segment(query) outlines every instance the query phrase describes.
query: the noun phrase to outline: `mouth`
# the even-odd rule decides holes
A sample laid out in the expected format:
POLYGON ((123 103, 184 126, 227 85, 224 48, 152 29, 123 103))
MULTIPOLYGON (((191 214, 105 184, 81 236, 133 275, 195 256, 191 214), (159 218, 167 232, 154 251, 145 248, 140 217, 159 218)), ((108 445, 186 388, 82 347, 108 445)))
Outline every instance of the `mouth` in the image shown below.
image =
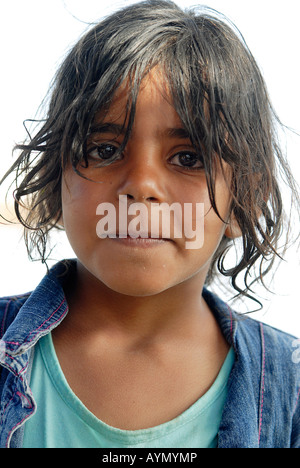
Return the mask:
POLYGON ((147 233, 140 233, 139 237, 134 237, 127 234, 121 234, 117 233, 113 235, 107 235, 113 241, 129 247, 140 247, 145 248, 158 246, 166 244, 168 242, 174 242, 170 238, 156 237, 151 237, 151 234, 147 233))

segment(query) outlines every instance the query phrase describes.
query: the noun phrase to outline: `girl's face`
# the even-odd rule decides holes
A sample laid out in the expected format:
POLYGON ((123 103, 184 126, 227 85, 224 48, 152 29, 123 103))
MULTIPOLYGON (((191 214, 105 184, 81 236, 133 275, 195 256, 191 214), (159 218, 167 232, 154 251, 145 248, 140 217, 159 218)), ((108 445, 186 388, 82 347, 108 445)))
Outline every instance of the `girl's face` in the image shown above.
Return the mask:
MULTIPOLYGON (((95 183, 78 176, 70 166, 65 170, 62 185, 62 201, 64 226, 71 245, 81 265, 80 271, 91 275, 112 290, 126 295, 145 296, 156 294, 179 285, 195 285, 202 289, 213 255, 227 228, 211 207, 204 170, 175 110, 166 97, 166 88, 161 74, 155 69, 143 81, 138 97, 134 124, 130 139, 123 153, 114 160, 113 155, 122 142, 123 135, 120 131, 126 118, 127 93, 125 85, 117 92, 107 114, 96 117, 95 132, 89 137, 89 168, 79 167, 84 175, 99 182, 95 183), (142 203, 148 218, 148 232, 142 234, 151 237, 151 205, 165 203, 169 206, 177 202, 184 212, 185 204, 192 204, 194 216, 193 225, 195 229, 195 203, 204 203, 204 232, 203 245, 199 248, 185 248, 191 239, 186 237, 183 225, 181 237, 175 237, 171 229, 169 238, 152 239, 109 237, 99 239, 96 229, 101 217, 96 212, 98 205, 106 202, 115 208, 117 237, 119 232, 118 222, 120 210, 119 198, 122 194, 128 207, 133 203, 142 203), (96 129, 100 121, 102 129, 96 129)), ((220 167, 216 178, 215 193, 216 203, 222 219, 228 220, 230 201, 228 188, 229 180, 225 181, 220 167)), ((135 217, 128 215, 128 223, 135 217)), ((225 173, 230 172, 224 165, 225 173)))

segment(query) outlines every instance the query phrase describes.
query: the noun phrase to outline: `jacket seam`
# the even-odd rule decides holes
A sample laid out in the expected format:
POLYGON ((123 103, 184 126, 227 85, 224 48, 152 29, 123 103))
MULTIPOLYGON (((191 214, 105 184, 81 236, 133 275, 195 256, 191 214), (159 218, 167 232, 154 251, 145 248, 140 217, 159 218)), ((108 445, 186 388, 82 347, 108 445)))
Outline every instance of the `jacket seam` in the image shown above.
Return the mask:
MULTIPOLYGON (((46 319, 44 321, 39 327, 31 331, 26 337, 23 342, 24 343, 25 343, 30 335, 36 333, 45 323, 49 321, 52 317, 61 307, 65 301, 65 297, 58 307, 54 312, 52 312, 50 316, 46 319)), ((64 314, 61 314, 57 320, 53 323, 49 324, 45 330, 49 329, 52 325, 59 321, 64 314)), ((10 341, 5 341, 6 344, 19 345, 23 343, 10 341)), ((34 336, 27 342, 29 343, 33 340, 35 336, 34 336)), ((66 313, 68 309, 68 307, 65 312, 66 313)))

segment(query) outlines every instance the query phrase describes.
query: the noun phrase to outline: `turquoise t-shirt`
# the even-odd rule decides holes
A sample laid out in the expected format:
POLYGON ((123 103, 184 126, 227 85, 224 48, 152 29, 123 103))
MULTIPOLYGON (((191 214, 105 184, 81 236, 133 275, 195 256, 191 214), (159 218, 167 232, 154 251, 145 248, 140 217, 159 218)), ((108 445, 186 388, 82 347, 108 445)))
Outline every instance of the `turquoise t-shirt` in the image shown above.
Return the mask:
POLYGON ((189 408, 173 420, 151 428, 131 431, 119 429, 108 425, 97 418, 87 409, 70 388, 60 367, 50 333, 41 339, 36 346, 31 377, 30 385, 37 404, 37 412, 25 423, 23 448, 127 448, 131 447, 140 448, 213 448, 217 446, 217 436, 224 404, 227 394, 227 382, 234 360, 234 353, 232 347, 215 381, 209 390, 189 408))

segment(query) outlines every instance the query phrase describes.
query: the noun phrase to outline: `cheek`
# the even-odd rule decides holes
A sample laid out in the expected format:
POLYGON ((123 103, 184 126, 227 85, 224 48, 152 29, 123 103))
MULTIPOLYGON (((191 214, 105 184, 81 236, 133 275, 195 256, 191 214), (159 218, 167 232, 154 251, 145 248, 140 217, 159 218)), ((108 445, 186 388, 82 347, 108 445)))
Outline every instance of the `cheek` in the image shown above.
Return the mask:
POLYGON ((192 230, 194 231, 199 228, 199 225, 204 225, 205 230, 210 220, 210 214, 212 210, 206 183, 204 179, 202 183, 194 184, 190 186, 185 186, 179 191, 174 195, 181 198, 180 200, 183 212, 188 214, 183 221, 186 225, 186 221, 188 222, 187 231, 192 230), (197 207, 198 204, 199 210, 197 207))
POLYGON ((225 183, 216 184, 216 192, 215 199, 216 205, 220 218, 216 213, 210 203, 210 209, 206 212, 204 220, 204 231, 206 246, 216 249, 221 241, 225 233, 227 226, 227 222, 229 217, 230 207, 230 202, 231 198, 227 187, 225 183))
POLYGON ((227 226, 226 222, 229 216, 230 196, 226 181, 220 178, 216 181, 215 188, 215 200, 218 211, 221 218, 215 213, 210 200, 207 186, 204 182, 195 187, 191 191, 187 190, 185 192, 185 198, 184 202, 192 201, 194 208, 197 203, 201 203, 203 207, 203 214, 202 223, 200 227, 200 221, 195 218, 196 209, 193 209, 193 229, 203 227, 204 242, 201 255, 204 255, 204 251, 210 256, 218 246, 225 232, 227 226))
POLYGON ((90 217, 96 219, 96 209, 99 203, 101 203, 106 195, 107 197, 107 188, 105 183, 98 184, 94 182, 89 181, 78 175, 69 169, 66 173, 62 181, 62 205, 64 218, 74 215, 80 218, 85 218, 90 217))
POLYGON ((94 199, 95 197, 92 192, 86 181, 75 174, 66 175, 62 183, 62 217, 65 230, 71 244, 74 249, 81 244, 84 245, 89 238, 94 238, 96 234, 96 209, 97 203, 94 199))

